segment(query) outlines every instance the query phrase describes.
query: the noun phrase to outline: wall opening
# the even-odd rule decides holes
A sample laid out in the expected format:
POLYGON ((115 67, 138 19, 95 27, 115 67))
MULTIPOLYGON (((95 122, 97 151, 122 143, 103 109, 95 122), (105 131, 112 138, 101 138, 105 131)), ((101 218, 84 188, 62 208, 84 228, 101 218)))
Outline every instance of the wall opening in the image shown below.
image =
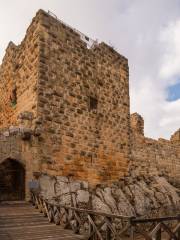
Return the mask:
POLYGON ((92 110, 97 109, 98 102, 97 98, 93 97, 90 96, 89 99, 89 110, 92 110))
POLYGON ((14 87, 11 94, 10 99, 11 105, 12 107, 16 106, 17 102, 17 91, 16 87, 14 87))
POLYGON ((21 165, 18 161, 11 159, 7 159, 7 160, 0 164, 0 201, 5 201, 24 200, 25 198, 25 170, 22 164, 21 165))

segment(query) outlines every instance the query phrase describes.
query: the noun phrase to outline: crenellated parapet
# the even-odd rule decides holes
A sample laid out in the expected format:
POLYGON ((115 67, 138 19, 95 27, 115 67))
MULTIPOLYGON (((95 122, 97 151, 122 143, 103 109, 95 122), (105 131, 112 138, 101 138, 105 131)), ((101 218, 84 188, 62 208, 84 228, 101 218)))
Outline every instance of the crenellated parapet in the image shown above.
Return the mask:
POLYGON ((180 130, 178 130, 172 135, 170 140, 159 138, 158 140, 145 137, 143 134, 144 124, 144 120, 139 114, 135 113, 131 115, 131 155, 132 159, 130 167, 131 171, 131 174, 135 174, 137 176, 144 176, 148 175, 153 176, 164 175, 170 179, 174 183, 179 186, 180 182, 180 130))
POLYGON ((144 120, 141 115, 137 113, 133 113, 133 115, 132 113, 130 119, 131 121, 130 120, 131 125, 131 130, 139 134, 144 136, 144 120))
POLYGON ((180 128, 172 135, 171 136, 170 140, 171 142, 172 143, 176 145, 180 145, 180 128))

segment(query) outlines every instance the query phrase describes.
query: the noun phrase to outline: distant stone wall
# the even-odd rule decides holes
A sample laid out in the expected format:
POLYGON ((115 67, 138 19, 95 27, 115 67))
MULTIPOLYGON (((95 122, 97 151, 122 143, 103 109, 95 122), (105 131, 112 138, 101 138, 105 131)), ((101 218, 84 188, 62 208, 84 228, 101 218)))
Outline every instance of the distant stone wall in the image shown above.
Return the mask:
POLYGON ((180 185, 180 138, 179 129, 171 138, 171 140, 167 140, 163 139, 156 140, 148 138, 143 136, 144 128, 142 118, 139 114, 131 114, 131 126, 133 125, 132 129, 131 138, 131 152, 132 156, 131 169, 131 173, 137 176, 146 176, 147 174, 151 176, 158 175, 163 175, 167 177, 172 183, 180 185))
POLYGON ((90 49, 87 48, 86 44, 75 31, 60 22, 42 11, 40 19, 41 28, 40 49, 40 72, 38 84, 38 115, 41 120, 42 134, 41 136, 44 142, 42 153, 42 169, 47 171, 50 175, 71 175, 79 179, 87 179, 93 184, 105 181, 114 181, 123 176, 127 173, 129 161, 129 106, 128 65, 127 59, 122 56, 110 47, 104 43, 99 44, 90 49))

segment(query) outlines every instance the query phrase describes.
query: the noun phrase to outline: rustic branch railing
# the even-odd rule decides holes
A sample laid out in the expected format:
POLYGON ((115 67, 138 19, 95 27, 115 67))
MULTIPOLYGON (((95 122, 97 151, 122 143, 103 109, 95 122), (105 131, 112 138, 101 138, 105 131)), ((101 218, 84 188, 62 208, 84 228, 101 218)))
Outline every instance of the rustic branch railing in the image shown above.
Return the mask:
POLYGON ((73 230, 74 233, 79 234, 83 234, 87 240, 114 240, 129 239, 134 240, 137 236, 141 236, 141 239, 152 240, 159 240, 163 239, 174 240, 180 240, 180 215, 169 217, 158 218, 144 219, 134 217, 118 215, 110 214, 72 207, 56 203, 51 203, 39 195, 31 191, 33 205, 34 204, 38 209, 42 213, 48 217, 49 222, 53 222, 57 225, 62 225, 64 228, 73 230), (168 225, 167 222, 171 222, 171 226, 168 225))
POLYGON ((180 240, 180 214, 176 216, 161 217, 159 218, 142 219, 134 218, 131 219, 131 227, 135 229, 131 237, 134 239, 134 232, 135 232, 144 237, 144 239, 149 240, 159 240, 163 239, 172 240, 180 240), (149 225, 147 224, 151 224, 151 226, 145 227, 143 229, 142 225, 149 225))

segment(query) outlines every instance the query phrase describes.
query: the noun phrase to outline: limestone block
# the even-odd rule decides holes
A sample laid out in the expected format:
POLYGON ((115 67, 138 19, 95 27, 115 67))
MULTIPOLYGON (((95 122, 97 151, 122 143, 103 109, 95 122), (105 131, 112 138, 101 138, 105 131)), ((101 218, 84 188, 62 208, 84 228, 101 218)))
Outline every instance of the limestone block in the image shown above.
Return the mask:
POLYGON ((103 190, 98 188, 96 191, 97 196, 99 196, 100 197, 102 201, 104 201, 105 204, 110 207, 112 213, 117 214, 118 214, 118 210, 116 204, 116 202, 112 195, 112 191, 111 193, 112 189, 109 187, 108 187, 103 190))
POLYGON ((68 192, 69 193, 64 195, 58 196, 58 202, 65 205, 70 206, 72 206, 72 195, 74 194, 71 194, 68 192))
POLYGON ((110 207, 105 204, 99 197, 95 196, 93 196, 92 199, 92 204, 93 210, 101 212, 111 213, 110 214, 112 213, 110 207))
POLYGON ((89 183, 86 181, 81 181, 81 187, 86 190, 90 189, 89 188, 89 183))
POLYGON ((144 215, 149 208, 150 204, 150 202, 149 198, 147 198, 141 188, 136 184, 132 185, 130 185, 129 188, 131 191, 134 197, 134 203, 133 203, 135 210, 138 215, 144 215))
POLYGON ((58 176, 56 177, 57 181, 57 182, 61 182, 68 183, 69 181, 68 177, 62 176, 58 176))
POLYGON ((71 192, 70 189, 69 183, 68 182, 60 181, 62 180, 57 179, 57 181, 55 185, 55 189, 57 196, 60 196, 71 192))
POLYGON ((76 181, 72 182, 72 180, 69 184, 70 190, 72 192, 76 192, 81 189, 81 185, 80 181, 76 181))
POLYGON ((163 187, 166 191, 166 194, 168 194, 172 201, 170 204, 171 206, 172 202, 175 206, 179 206, 180 202, 180 199, 178 195, 178 189, 177 189, 174 187, 169 183, 167 181, 164 177, 157 177, 155 178, 157 182, 161 187, 163 190, 163 187))
POLYGON ((56 179, 51 177, 47 175, 42 175, 40 178, 40 186, 42 195, 47 199, 51 199, 56 196, 55 191, 55 187, 56 179))
POLYGON ((77 199, 76 197, 77 203, 88 203, 89 201, 89 199, 90 195, 88 191, 82 190, 78 190, 77 193, 77 199))
POLYGON ((130 203, 127 196, 126 196, 120 188, 116 188, 118 189, 112 189, 113 195, 114 195, 117 202, 117 207, 120 215, 131 216, 135 216, 135 211, 133 207, 130 203))

